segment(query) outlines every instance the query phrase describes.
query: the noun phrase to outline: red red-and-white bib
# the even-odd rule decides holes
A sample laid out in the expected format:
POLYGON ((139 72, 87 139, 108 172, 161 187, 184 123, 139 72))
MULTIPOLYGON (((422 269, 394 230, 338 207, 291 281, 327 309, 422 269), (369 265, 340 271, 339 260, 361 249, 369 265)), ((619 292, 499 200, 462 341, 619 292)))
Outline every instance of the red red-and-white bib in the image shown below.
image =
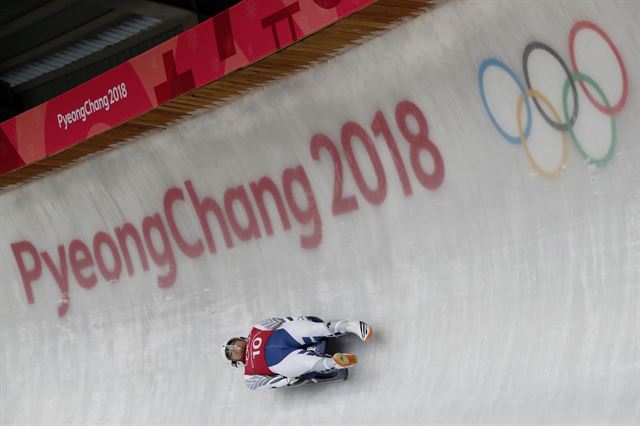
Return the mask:
POLYGON ((265 359, 264 346, 274 330, 261 330, 254 327, 251 331, 247 339, 247 343, 245 353, 245 375, 276 375, 268 367, 265 359))

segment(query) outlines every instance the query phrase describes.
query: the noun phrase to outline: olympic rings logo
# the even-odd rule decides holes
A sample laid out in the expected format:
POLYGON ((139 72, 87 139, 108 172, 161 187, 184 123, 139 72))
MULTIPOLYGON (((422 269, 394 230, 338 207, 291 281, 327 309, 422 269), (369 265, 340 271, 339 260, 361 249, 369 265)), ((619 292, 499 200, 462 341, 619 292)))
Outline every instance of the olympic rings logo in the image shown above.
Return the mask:
POLYGON ((537 41, 530 42, 524 49, 522 61, 526 87, 511 68, 498 59, 488 57, 481 63, 478 73, 479 86, 484 108, 496 129, 509 143, 522 144, 532 167, 543 176, 552 178, 559 176, 566 162, 568 154, 568 134, 573 144, 588 164, 601 167, 611 159, 616 146, 616 132, 615 117, 624 107, 627 99, 628 89, 627 71, 617 48, 605 31, 591 21, 580 21, 572 26, 569 37, 569 49, 572 68, 571 70, 557 52, 547 44, 537 41), (575 51, 575 40, 578 33, 584 30, 591 30, 603 39, 616 57, 622 78, 622 93, 616 103, 612 105, 602 89, 591 77, 578 69, 575 51), (500 126, 489 106, 485 92, 484 79, 485 72, 491 67, 495 67, 507 73, 509 77, 515 81, 521 92, 516 104, 516 111, 518 135, 511 135, 500 126), (611 138, 607 152, 600 158, 591 157, 578 140, 574 131, 574 125, 578 117, 579 106, 577 82, 587 98, 596 109, 610 118, 611 138), (528 66, 530 53, 539 48, 548 53, 560 64, 566 76, 562 91, 562 106, 564 121, 547 97, 532 87, 528 66), (534 158, 527 144, 532 125, 532 113, 530 103, 530 97, 543 119, 554 129, 561 132, 562 144, 562 157, 558 166, 550 171, 544 169, 534 158), (570 89, 573 99, 573 109, 569 114, 568 95, 570 89), (526 126, 521 122, 523 104, 526 109, 526 126), (551 118, 541 106, 541 102, 551 113, 551 118), (590 89, 594 91, 599 99, 595 97, 590 89))

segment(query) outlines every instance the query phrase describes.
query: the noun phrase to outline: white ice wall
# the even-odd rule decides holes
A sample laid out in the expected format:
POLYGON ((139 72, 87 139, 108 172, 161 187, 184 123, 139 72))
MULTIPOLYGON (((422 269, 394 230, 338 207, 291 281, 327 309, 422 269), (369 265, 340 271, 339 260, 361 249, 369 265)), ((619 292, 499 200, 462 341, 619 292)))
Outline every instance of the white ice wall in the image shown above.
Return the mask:
MULTIPOLYGON (((510 423, 637 424, 640 420, 639 306, 640 204, 638 71, 640 44, 640 5, 635 1, 511 1, 451 2, 323 65, 249 95, 217 111, 193 119, 111 153, 87 160, 72 169, 0 194, 0 424, 357 424, 510 423), (569 35, 574 23, 589 20, 605 31, 619 53, 628 78, 626 87, 615 55, 604 39, 589 28, 576 33, 575 50, 579 69, 594 78, 614 106, 627 91, 625 104, 615 115, 616 143, 611 159, 599 167, 587 164, 569 138, 564 172, 554 180, 534 172, 522 146, 505 141, 491 122, 481 100, 477 73, 486 57, 500 59, 523 82, 522 55, 527 43, 538 40, 554 48, 570 69, 569 35), (252 392, 242 383, 241 373, 222 361, 217 348, 231 336, 247 333, 253 322, 266 316, 314 313, 325 318, 362 318, 377 328, 375 339, 365 345, 346 337, 341 348, 360 354, 361 362, 344 383, 288 390, 252 392), (184 182, 189 179, 200 198, 212 197, 224 208, 225 190, 244 186, 261 235, 243 242, 232 230, 233 248, 227 248, 214 219, 210 216, 218 253, 184 254, 170 228, 164 200, 174 214, 178 232, 191 245, 205 237, 184 182), (396 124, 395 108, 403 99, 413 101, 427 117, 429 138, 443 158, 444 178, 431 190, 421 185, 412 165, 410 147, 396 124), (340 143, 340 130, 347 121, 358 122, 373 141, 388 188, 371 205, 357 186, 340 143), (150 266, 146 273, 131 243, 133 276, 122 262, 119 279, 107 282, 98 266, 93 238, 97 235, 105 268, 117 269, 107 241, 113 241, 117 260, 124 261, 115 231, 126 223, 150 233, 151 242, 141 241, 150 266), (274 232, 269 237, 248 184, 268 175, 284 195, 283 171, 301 166, 289 190, 293 198, 283 202, 292 229, 284 230, 273 202, 267 201, 274 232), (328 150, 312 159, 310 139, 321 132, 338 144, 344 196, 355 196, 359 208, 341 216, 332 214, 335 172, 328 150), (382 136, 374 138, 370 125, 378 109, 385 116, 413 191, 406 196, 395 164, 382 136), (97 283, 92 289, 81 288, 72 266, 87 278, 96 273, 97 283), (176 262, 166 261, 158 229, 164 230, 176 262), (70 286, 66 304, 52 269, 70 286), (32 284, 33 303, 29 305, 20 266, 32 284), (84 261, 78 242, 85 242, 90 254, 84 261), (306 193, 301 183, 302 169, 309 182, 306 193), (318 211, 308 206, 312 194, 318 211)), ((518 88, 506 73, 490 66, 483 78, 488 106, 504 130, 516 135, 518 88)), ((611 135, 611 118, 596 109, 578 85, 579 110, 574 131, 590 156, 605 157, 611 135)), ((532 83, 562 115, 563 70, 550 54, 535 49, 528 64, 532 83)), ((532 125, 528 142, 534 160, 552 170, 561 158, 562 133, 551 128, 531 103, 532 125)), ((371 189, 378 184, 366 150, 354 139, 354 155, 371 189)), ((434 161, 426 150, 417 150, 419 170, 434 171, 434 161)), ((231 204, 241 228, 248 223, 247 210, 238 202, 231 204)), ((409 132, 419 130, 409 118, 409 132)))

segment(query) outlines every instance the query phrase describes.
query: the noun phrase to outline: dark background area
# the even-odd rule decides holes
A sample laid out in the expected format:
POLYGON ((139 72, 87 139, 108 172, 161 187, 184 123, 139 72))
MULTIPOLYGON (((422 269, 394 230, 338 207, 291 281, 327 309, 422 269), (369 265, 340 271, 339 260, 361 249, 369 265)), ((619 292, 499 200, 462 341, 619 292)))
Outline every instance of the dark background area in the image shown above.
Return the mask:
POLYGON ((0 4, 0 123, 44 102, 104 72, 236 4, 241 0, 3 0, 0 4))

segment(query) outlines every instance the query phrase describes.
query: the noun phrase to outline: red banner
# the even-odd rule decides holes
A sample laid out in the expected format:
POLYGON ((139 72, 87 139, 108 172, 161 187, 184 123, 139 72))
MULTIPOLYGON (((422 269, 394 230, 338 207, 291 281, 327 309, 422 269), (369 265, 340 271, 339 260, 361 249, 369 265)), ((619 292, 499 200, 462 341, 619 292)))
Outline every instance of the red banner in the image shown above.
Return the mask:
POLYGON ((0 124, 0 174, 4 174, 58 152, 142 114, 183 94, 216 80, 233 71, 256 61, 309 35, 374 2, 376 0, 244 0, 228 10, 206 21, 53 99, 0 124))

